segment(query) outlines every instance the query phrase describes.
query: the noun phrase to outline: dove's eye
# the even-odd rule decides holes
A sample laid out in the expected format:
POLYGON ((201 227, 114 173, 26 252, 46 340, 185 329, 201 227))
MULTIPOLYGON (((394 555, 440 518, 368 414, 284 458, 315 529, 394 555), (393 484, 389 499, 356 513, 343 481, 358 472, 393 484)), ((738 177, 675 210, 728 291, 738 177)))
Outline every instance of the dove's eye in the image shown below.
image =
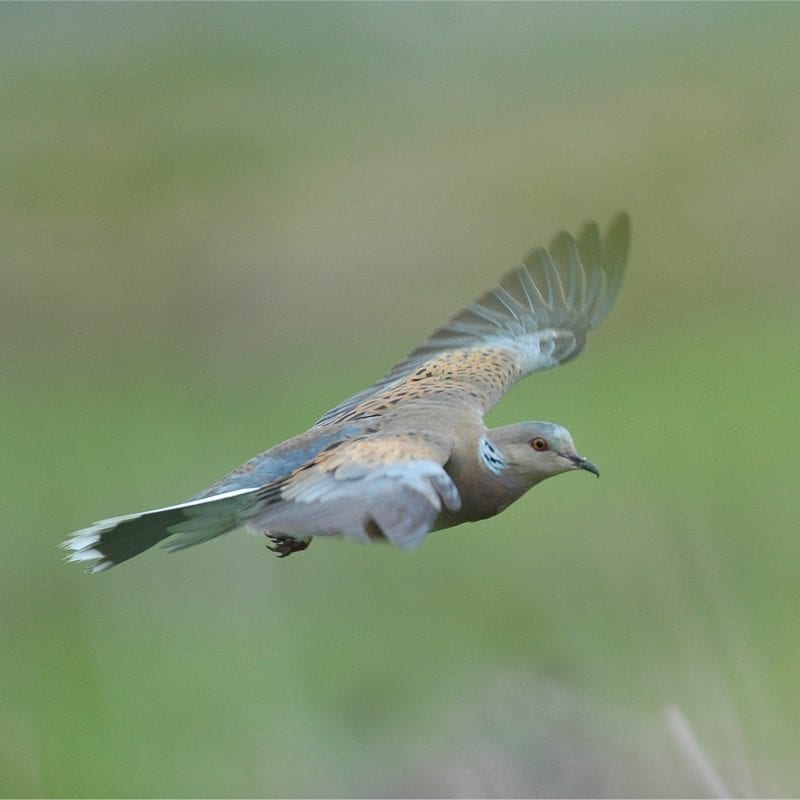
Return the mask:
POLYGON ((530 441, 530 445, 535 451, 542 452, 548 450, 548 444, 545 439, 540 437, 536 437, 530 441))

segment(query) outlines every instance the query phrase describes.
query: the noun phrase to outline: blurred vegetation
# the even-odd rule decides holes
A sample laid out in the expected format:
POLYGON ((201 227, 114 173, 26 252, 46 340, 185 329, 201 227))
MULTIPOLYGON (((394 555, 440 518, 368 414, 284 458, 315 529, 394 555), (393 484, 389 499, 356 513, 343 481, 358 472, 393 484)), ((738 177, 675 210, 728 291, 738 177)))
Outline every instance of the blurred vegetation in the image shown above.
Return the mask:
POLYGON ((715 791, 666 711, 678 708, 723 785, 736 795, 798 794, 798 627, 798 189, 800 174, 800 7, 795 4, 41 4, 0 5, 0 333, 3 343, 2 477, 7 499, 0 573, 0 793, 4 796, 447 796, 706 795, 715 791), (534 417, 562 422, 604 473, 599 483, 573 474, 548 482, 497 519, 432 536, 414 555, 328 540, 285 562, 274 559, 259 542, 238 533, 175 557, 156 552, 94 579, 61 562, 56 545, 72 530, 101 517, 174 502, 193 493, 246 458, 313 422, 323 411, 378 376, 437 325, 553 232, 624 208, 631 212, 635 237, 629 276, 618 306, 577 362, 519 385, 491 416, 494 424, 534 417))

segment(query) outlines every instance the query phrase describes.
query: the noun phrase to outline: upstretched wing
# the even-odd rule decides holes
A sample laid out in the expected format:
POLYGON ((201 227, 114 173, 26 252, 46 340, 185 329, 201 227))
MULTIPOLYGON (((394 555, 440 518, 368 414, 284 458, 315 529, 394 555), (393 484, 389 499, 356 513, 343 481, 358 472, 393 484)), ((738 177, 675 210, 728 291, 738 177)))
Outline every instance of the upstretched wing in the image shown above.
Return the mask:
POLYGON ((395 405, 415 397, 454 399, 467 403, 485 414, 516 381, 537 370, 553 367, 575 357, 583 348, 588 332, 607 316, 621 285, 629 247, 629 217, 621 212, 610 226, 602 243, 596 222, 587 223, 576 239, 564 231, 555 236, 549 248, 537 248, 494 288, 453 317, 374 385, 342 402, 324 415, 316 424, 321 427, 351 418, 378 416, 395 405))
POLYGON ((450 455, 451 445, 447 440, 425 431, 399 434, 376 434, 350 440, 330 448, 284 479, 269 484, 257 492, 240 513, 240 518, 250 529, 288 535, 300 539, 318 535, 341 535, 361 541, 383 538, 404 549, 418 545, 431 529, 443 506, 454 512, 461 506, 457 489, 443 467, 450 455))

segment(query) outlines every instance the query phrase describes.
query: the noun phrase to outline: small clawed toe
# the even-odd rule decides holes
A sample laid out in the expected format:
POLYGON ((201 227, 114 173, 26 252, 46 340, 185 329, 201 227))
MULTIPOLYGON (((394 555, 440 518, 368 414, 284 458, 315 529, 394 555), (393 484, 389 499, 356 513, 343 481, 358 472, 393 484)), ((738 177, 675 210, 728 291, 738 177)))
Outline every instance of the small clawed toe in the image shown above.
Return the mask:
POLYGON ((277 554, 279 558, 284 558, 296 552, 302 551, 308 548, 311 540, 303 540, 283 535, 269 535, 268 533, 267 538, 271 540, 272 544, 267 546, 267 549, 277 554))

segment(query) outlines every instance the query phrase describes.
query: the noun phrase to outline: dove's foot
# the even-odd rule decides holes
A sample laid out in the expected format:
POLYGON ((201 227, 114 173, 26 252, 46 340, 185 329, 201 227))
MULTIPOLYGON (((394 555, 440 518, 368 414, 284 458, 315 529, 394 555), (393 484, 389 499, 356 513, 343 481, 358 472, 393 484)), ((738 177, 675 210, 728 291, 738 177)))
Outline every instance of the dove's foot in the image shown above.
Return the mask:
POLYGON ((303 540, 284 535, 267 535, 267 538, 271 540, 272 544, 267 546, 269 550, 276 553, 280 559, 297 552, 305 550, 310 545, 310 540, 303 540))

